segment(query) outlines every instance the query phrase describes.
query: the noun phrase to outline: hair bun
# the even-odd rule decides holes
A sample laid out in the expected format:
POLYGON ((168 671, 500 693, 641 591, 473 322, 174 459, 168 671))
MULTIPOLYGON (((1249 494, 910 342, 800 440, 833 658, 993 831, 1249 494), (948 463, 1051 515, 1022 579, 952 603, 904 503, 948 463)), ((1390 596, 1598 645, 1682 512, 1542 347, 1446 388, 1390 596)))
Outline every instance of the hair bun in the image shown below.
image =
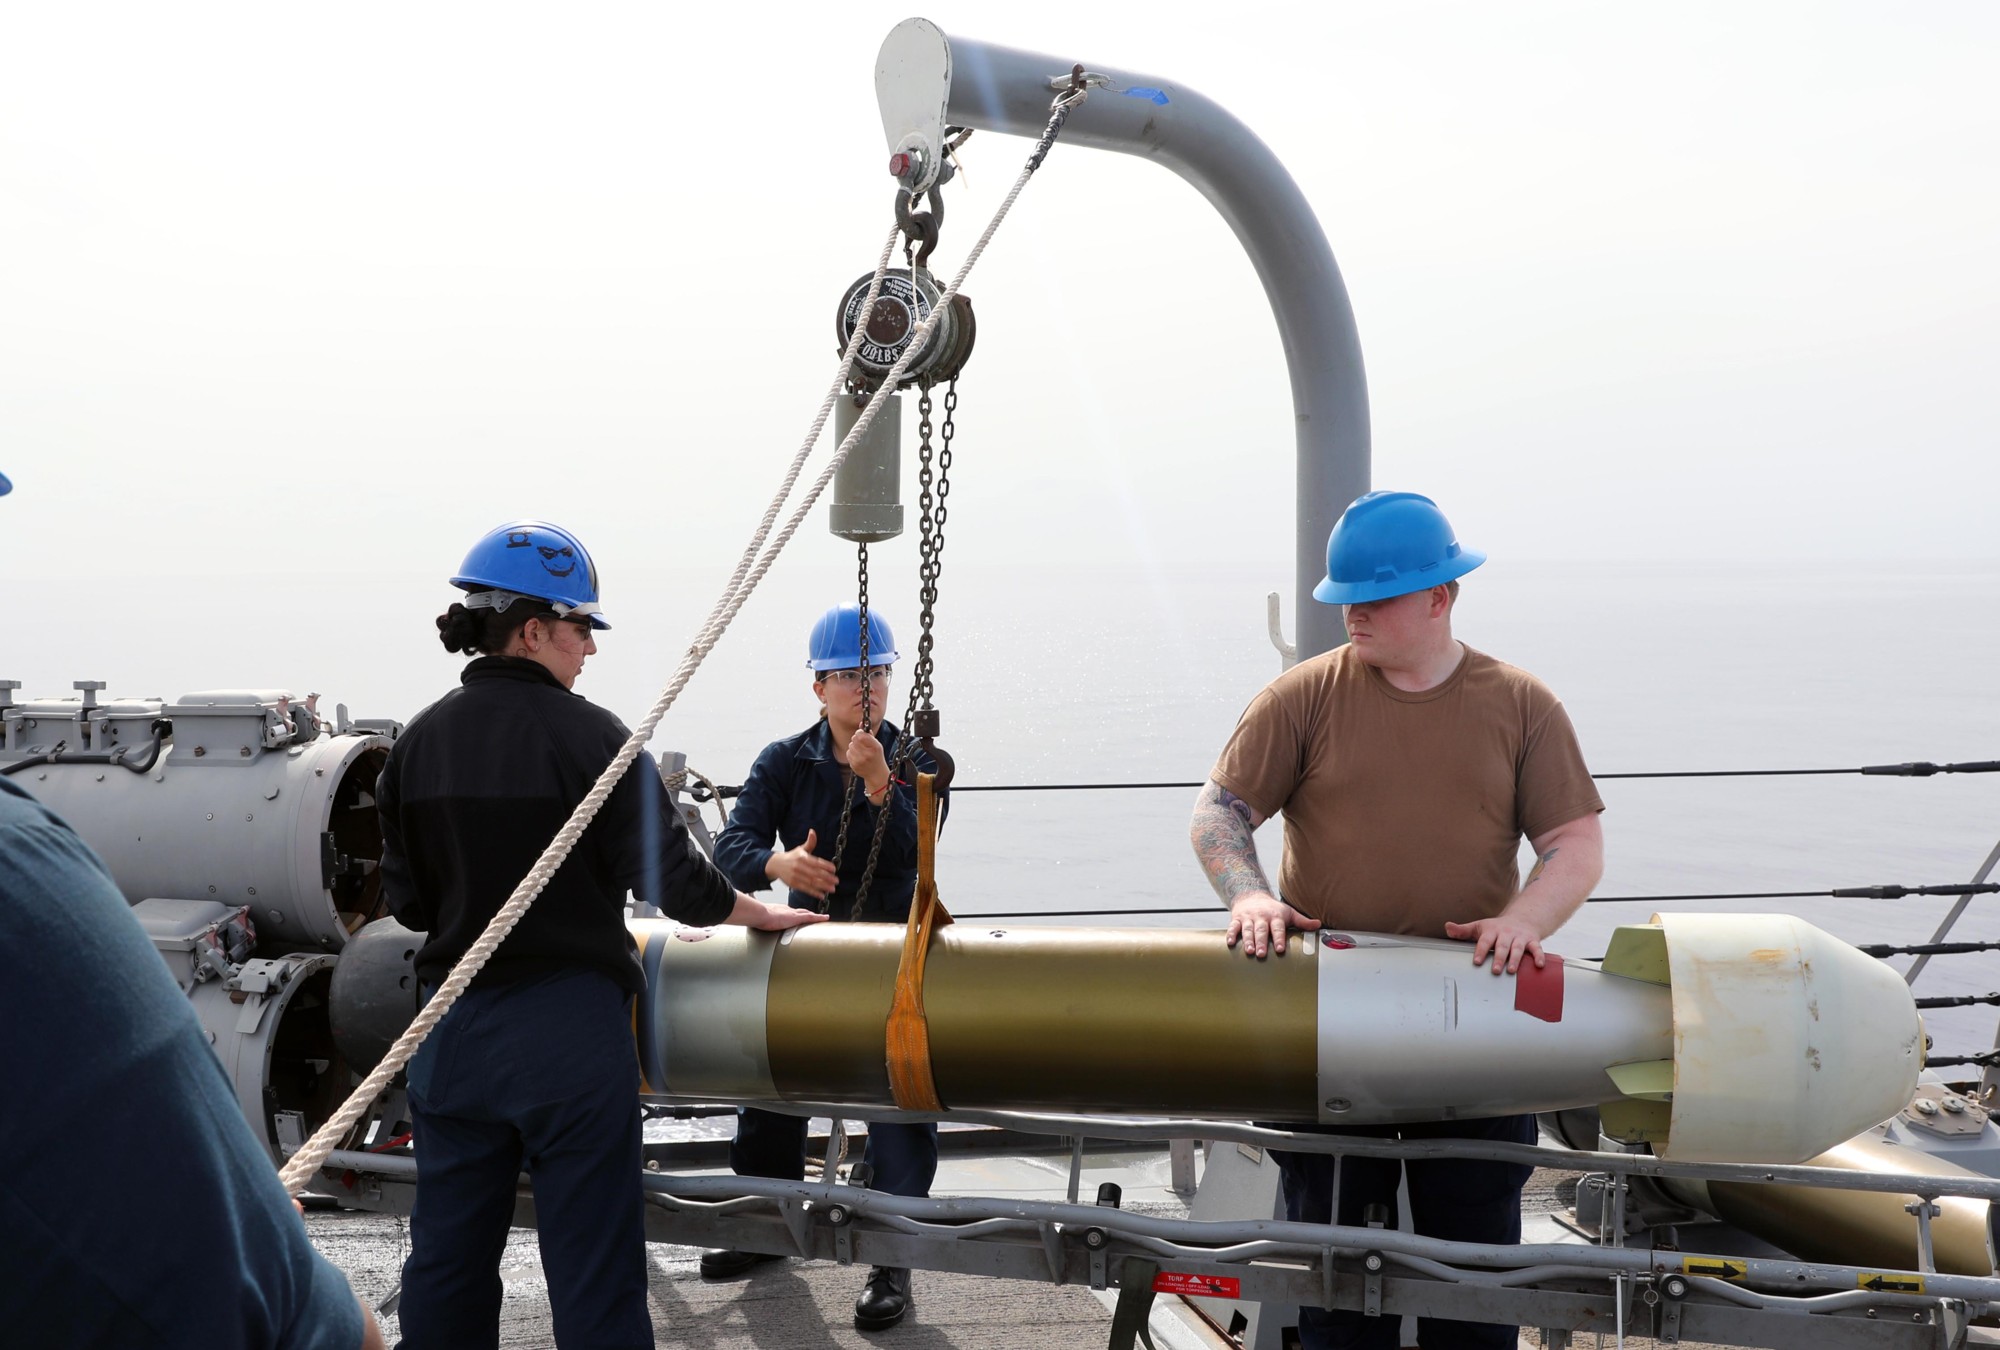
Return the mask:
POLYGON ((435 618, 440 640, 448 652, 457 653, 475 650, 481 636, 481 626, 476 615, 461 603, 453 602, 445 613, 435 618))

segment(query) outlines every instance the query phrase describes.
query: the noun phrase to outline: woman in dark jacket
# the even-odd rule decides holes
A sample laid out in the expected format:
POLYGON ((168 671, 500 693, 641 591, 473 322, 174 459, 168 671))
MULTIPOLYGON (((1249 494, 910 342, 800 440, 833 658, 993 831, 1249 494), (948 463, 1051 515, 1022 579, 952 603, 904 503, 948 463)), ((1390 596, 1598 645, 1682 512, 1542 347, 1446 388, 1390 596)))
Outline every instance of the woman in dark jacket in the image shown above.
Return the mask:
MULTIPOLYGON (((654 1345, 647 1300, 638 1079, 629 1001, 645 987, 623 911, 628 890, 685 922, 787 929, 819 917, 744 896, 701 854, 663 792, 655 761, 641 754, 533 905, 410 1062, 408 1084, 419 1176, 400 1311, 404 1348, 495 1346, 502 1291, 498 1270, 522 1169, 531 1174, 557 1344, 565 1349, 654 1345)), ((574 536, 540 521, 519 521, 492 531, 476 544, 452 582, 468 593, 436 621, 446 649, 474 654, 457 687, 417 716, 397 740, 378 783, 384 895, 399 921, 426 936, 415 960, 424 987, 438 986, 528 872, 629 734, 616 717, 570 692, 605 622, 593 564, 574 536)))
MULTIPOLYGON (((767 746, 754 763, 715 850, 716 863, 737 887, 755 892, 782 880, 789 889, 791 905, 828 913, 835 921, 905 922, 916 884, 917 832, 914 784, 896 781, 890 761, 898 732, 884 717, 897 650, 889 624, 871 609, 866 667, 862 663, 859 610, 852 604, 832 608, 814 625, 808 655, 821 718, 806 730, 767 746), (862 886, 879 825, 882 840, 872 877, 862 886)), ((871 1123, 866 1154, 874 1189, 905 1196, 927 1196, 937 1167, 937 1136, 935 1124, 871 1123)), ((798 1180, 803 1178, 807 1118, 743 1108, 730 1154, 738 1175, 798 1180)), ((909 1305, 909 1271, 875 1266, 856 1305, 856 1327, 876 1331, 900 1322, 909 1305)), ((777 1257, 725 1249, 704 1254, 700 1268, 708 1279, 730 1278, 777 1257)), ((935 771, 931 757, 918 750, 916 769, 935 771)))

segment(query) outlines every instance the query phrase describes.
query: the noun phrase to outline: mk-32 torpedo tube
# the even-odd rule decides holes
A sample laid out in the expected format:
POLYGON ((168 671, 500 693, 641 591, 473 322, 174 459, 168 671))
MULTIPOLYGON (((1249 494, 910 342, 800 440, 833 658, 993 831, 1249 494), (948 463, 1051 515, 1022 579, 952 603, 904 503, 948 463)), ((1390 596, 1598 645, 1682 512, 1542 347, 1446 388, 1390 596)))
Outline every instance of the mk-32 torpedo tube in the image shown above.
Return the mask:
POLYGON ((75 697, 15 701, 19 681, 0 679, 0 771, 64 818, 102 859, 200 1019, 253 1131, 275 1158, 300 1145, 346 1096, 351 1078, 335 1047, 328 1013, 336 960, 351 935, 381 912, 377 869, 382 841, 372 792, 398 726, 392 721, 348 721, 343 708, 328 725, 313 704, 279 690, 219 690, 162 698, 99 699, 100 681, 77 681, 75 697))
MULTIPOLYGON (((1603 962, 1555 959, 1510 978, 1473 965, 1465 943, 1327 932, 1296 939, 1285 956, 1250 962, 1210 931, 950 927, 935 933, 922 986, 934 1083, 945 1108, 1086 1112, 1363 1125, 1548 1111, 1572 1104, 1599 1104, 1607 1134, 1677 1160, 1799 1163, 1894 1115, 1909 1099, 1921 1067, 1924 1033, 1910 993, 1893 971, 1805 922, 1784 915, 1671 915, 1619 929, 1603 962)), ((647 1092, 673 1099, 895 1107, 883 1041, 904 938, 897 925, 821 925, 774 936, 727 928, 699 935, 643 919, 633 923, 649 985, 634 1022, 647 1092)))

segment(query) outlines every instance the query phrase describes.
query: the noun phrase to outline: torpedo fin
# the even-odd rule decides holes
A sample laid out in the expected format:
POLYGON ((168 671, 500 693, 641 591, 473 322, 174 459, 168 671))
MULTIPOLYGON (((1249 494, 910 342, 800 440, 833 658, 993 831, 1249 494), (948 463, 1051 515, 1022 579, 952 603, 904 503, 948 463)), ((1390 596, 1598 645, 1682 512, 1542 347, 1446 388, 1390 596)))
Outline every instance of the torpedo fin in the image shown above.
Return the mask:
POLYGON ((1605 1136, 1629 1144, 1651 1144, 1657 1148, 1667 1143, 1672 1112, 1669 1103, 1641 1098, 1624 1098, 1620 1100, 1599 1104, 1600 1128, 1605 1136))
POLYGON ((1607 1072, 1624 1097, 1659 1102, 1671 1102, 1674 1085, 1674 1062, 1670 1059, 1627 1063, 1609 1067, 1607 1072))
POLYGON ((1657 924, 1620 926, 1614 931, 1601 965, 1603 972, 1663 986, 1671 985, 1666 937, 1663 928, 1657 924))

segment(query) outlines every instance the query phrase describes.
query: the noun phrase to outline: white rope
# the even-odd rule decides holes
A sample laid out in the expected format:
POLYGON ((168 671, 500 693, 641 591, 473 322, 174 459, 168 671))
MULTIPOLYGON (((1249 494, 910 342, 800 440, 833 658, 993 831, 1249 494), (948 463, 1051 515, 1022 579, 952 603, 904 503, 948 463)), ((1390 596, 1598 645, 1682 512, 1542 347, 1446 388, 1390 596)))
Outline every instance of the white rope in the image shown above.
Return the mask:
MULTIPOLYGON (((857 322, 844 352, 840 370, 803 443, 722 594, 668 684, 533 867, 385 1057, 314 1136, 281 1168, 280 1179, 288 1192, 298 1192, 395 1077, 520 920, 567 856, 697 669, 804 520, 924 344, 1040 162, 1039 152, 1025 167, 950 285, 946 288, 802 502, 767 548, 764 543, 824 426, 835 400, 842 395, 866 322, 857 322)), ((873 312, 900 228, 891 228, 860 315, 873 312)))
POLYGON ((722 823, 726 827, 729 813, 721 790, 711 778, 690 767, 686 767, 663 777, 663 785, 670 794, 684 789, 690 780, 706 788, 710 794, 710 798, 717 807, 722 823))

